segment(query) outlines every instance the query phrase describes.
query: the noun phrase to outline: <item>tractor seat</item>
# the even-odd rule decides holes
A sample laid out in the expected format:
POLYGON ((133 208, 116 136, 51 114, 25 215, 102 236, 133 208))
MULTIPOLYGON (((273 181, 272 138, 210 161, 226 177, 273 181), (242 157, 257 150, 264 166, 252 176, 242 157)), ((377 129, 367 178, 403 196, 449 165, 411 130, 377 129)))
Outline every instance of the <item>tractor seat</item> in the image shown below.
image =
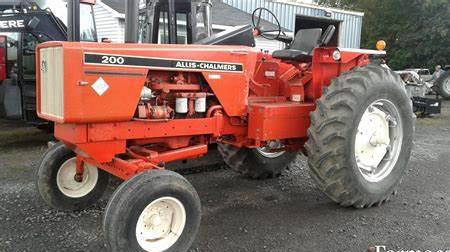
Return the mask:
POLYGON ((304 51, 293 49, 286 49, 282 50, 278 50, 273 52, 272 57, 278 59, 286 61, 306 62, 308 62, 312 61, 312 56, 311 54, 304 51))
POLYGON ((333 35, 336 28, 332 25, 330 25, 322 36, 322 28, 307 29, 303 29, 298 31, 292 44, 288 49, 274 51, 272 57, 278 59, 285 61, 304 62, 312 62, 312 55, 314 48, 321 46, 328 43, 333 35))

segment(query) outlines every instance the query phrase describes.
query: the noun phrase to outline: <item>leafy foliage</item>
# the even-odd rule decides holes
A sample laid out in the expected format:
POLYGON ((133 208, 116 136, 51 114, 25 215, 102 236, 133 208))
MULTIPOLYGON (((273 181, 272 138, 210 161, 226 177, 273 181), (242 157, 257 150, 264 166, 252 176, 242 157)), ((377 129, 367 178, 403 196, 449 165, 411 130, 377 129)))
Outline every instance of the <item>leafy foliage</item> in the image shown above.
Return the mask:
POLYGON ((382 39, 387 42, 388 61, 390 66, 395 69, 402 69, 410 67, 417 67, 434 68, 435 65, 446 65, 450 64, 450 4, 449 0, 318 0, 318 3, 326 6, 363 11, 365 14, 363 21, 362 36, 362 48, 373 48, 376 41, 382 39))

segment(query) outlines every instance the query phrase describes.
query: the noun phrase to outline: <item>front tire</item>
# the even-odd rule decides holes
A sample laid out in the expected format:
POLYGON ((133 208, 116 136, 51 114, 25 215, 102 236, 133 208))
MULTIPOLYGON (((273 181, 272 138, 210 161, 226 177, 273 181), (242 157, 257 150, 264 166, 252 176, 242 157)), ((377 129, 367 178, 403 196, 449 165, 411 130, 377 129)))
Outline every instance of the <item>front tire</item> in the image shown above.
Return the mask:
POLYGON ((75 181, 74 176, 76 172, 76 159, 75 154, 62 143, 57 143, 46 152, 39 166, 36 170, 35 176, 37 189, 42 199, 50 206, 56 209, 63 210, 79 210, 84 209, 92 205, 99 200, 104 193, 107 187, 109 179, 109 174, 97 168, 87 164, 84 165, 85 170, 83 176, 83 180, 80 182, 75 181))
POLYGON ((103 223, 104 234, 109 251, 117 252, 122 251, 145 251, 154 252, 158 251, 175 252, 184 252, 189 250, 197 234, 201 220, 201 204, 197 193, 191 184, 179 174, 167 170, 161 171, 150 170, 135 176, 121 185, 112 196, 106 208, 103 223))
POLYGON ((391 70, 372 65, 370 65, 347 73, 333 80, 330 86, 324 92, 323 96, 318 100, 316 109, 311 115, 311 125, 308 131, 309 139, 305 146, 309 159, 308 161, 312 177, 317 183, 319 188, 334 201, 344 206, 352 206, 361 208, 379 205, 388 200, 401 180, 405 172, 410 156, 413 144, 414 126, 414 117, 412 111, 411 102, 403 88, 401 79, 391 70))

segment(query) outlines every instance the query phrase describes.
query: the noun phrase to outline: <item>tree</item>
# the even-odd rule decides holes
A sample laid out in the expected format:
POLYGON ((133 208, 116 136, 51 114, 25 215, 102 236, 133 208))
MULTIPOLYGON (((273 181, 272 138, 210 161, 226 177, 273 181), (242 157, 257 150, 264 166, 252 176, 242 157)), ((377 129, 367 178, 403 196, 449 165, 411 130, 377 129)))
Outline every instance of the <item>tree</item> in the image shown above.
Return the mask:
POLYGON ((363 11, 365 14, 363 21, 362 36, 362 47, 367 48, 373 48, 376 41, 382 39, 387 42, 387 46, 388 60, 391 67, 395 69, 402 69, 410 67, 421 67, 432 68, 438 64, 444 65, 450 63, 450 5, 448 0, 318 0, 319 4, 331 7, 335 7, 363 11))

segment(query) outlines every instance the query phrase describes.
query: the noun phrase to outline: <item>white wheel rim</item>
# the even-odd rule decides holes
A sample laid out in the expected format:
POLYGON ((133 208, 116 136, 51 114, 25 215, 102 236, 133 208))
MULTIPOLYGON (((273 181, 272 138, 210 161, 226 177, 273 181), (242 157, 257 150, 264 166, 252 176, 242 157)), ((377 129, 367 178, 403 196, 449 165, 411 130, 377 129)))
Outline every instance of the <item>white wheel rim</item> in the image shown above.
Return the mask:
POLYGON ((186 223, 186 212, 184 206, 178 199, 171 197, 164 197, 153 201, 143 210, 138 219, 136 226, 136 236, 138 243, 144 251, 153 252, 159 252, 167 250, 175 244, 182 234, 186 223))
POLYGON ((372 103, 365 111, 359 123, 355 139, 354 151, 355 159, 360 172, 367 181, 375 183, 381 181, 390 175, 396 164, 401 150, 401 146, 403 138, 402 123, 398 110, 394 104, 387 100, 381 99, 372 103))
POLYGON ((81 182, 77 182, 75 179, 76 171, 76 157, 70 159, 63 163, 58 171, 56 179, 57 185, 60 191, 66 196, 72 198, 80 198, 85 196, 91 192, 95 187, 98 181, 98 169, 95 167, 84 162, 84 168, 83 177, 81 182))
POLYGON ((274 150, 283 148, 284 147, 282 143, 279 141, 269 141, 266 146, 258 148, 256 148, 257 152, 261 154, 263 156, 267 158, 271 158, 271 159, 280 157, 281 156, 286 152, 284 151, 274 151, 274 150))

